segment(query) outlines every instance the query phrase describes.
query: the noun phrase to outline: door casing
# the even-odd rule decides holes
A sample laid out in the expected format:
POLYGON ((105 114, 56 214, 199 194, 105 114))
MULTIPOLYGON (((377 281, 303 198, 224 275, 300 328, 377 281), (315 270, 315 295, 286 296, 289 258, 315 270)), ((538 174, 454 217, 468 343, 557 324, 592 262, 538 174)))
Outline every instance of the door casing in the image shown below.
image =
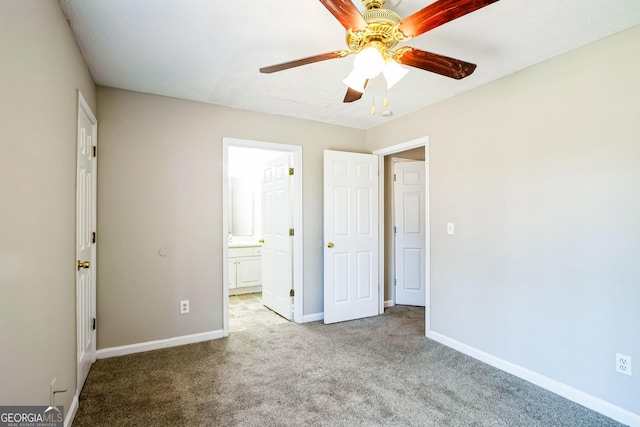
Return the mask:
POLYGON ((293 220, 294 236, 292 236, 293 242, 293 285, 294 295, 293 299, 294 309, 293 320, 297 323, 303 323, 303 239, 302 216, 302 146, 223 137, 223 149, 222 210, 223 230, 221 243, 222 247, 223 259, 222 265, 223 269, 223 336, 229 336, 229 298, 228 277, 229 273, 228 264, 228 236, 224 230, 228 230, 228 168, 228 147, 241 147, 284 152, 292 154, 292 165, 294 172, 291 190, 292 194, 293 220))
MULTIPOLYGON (((425 314, 425 336, 430 329, 430 236, 429 191, 429 137, 425 136, 413 140, 376 150, 372 153, 379 156, 379 178, 380 182, 379 189, 380 194, 379 199, 379 223, 384 225, 384 156, 394 154, 416 148, 424 147, 425 151, 425 201, 426 205, 425 212, 425 230, 426 234, 425 238, 426 242, 425 255, 425 287, 426 291, 425 314)), ((379 262, 379 310, 380 314, 384 313, 384 283, 385 267, 384 262, 379 262)), ((384 227, 379 227, 379 256, 382 261, 384 258, 385 241, 384 236, 384 227)))

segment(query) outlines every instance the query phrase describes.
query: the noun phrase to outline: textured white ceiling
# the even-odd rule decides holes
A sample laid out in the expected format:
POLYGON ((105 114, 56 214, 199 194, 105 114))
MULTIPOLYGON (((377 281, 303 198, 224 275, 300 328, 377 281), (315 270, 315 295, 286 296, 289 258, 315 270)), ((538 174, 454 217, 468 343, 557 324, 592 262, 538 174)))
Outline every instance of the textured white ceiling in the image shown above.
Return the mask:
MULTIPOLYGON (((342 26, 318 0, 276 0, 269 2, 250 0, 59 0, 96 82, 100 85, 336 124, 364 129, 368 129, 441 100, 525 68, 614 33, 640 24, 640 0, 502 0, 426 33, 404 44, 477 64, 475 74, 458 81, 413 68, 408 75, 388 92, 390 117, 382 117, 384 91, 381 79, 371 82, 360 101, 349 104, 342 103, 346 89, 341 81, 352 70, 353 56, 308 65, 272 74, 258 73, 260 67, 345 48, 345 32, 342 26), (378 113, 373 117, 369 109, 375 101, 378 113)), ((404 18, 434 1, 430 0, 389 0, 386 5, 404 18)), ((362 10, 361 1, 355 0, 356 6, 362 10)))

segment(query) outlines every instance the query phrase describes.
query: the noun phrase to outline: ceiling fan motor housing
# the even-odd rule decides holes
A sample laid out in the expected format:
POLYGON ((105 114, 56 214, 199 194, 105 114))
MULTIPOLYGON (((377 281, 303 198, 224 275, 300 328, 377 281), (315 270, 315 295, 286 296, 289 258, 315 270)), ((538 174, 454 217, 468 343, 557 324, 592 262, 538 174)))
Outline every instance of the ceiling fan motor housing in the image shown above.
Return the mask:
POLYGON ((346 42, 349 48, 353 53, 357 53, 366 47, 372 45, 382 50, 383 56, 398 44, 395 27, 401 20, 400 16, 395 12, 381 7, 386 2, 383 0, 362 0, 366 8, 362 15, 367 24, 367 29, 363 31, 353 31, 347 30, 346 38, 346 42))

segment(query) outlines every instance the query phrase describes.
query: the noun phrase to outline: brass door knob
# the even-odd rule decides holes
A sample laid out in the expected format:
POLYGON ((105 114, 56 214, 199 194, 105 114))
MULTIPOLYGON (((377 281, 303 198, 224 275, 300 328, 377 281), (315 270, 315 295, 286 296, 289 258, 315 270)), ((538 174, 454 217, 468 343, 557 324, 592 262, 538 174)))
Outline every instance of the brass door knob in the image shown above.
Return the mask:
POLYGON ((90 262, 88 261, 83 262, 79 260, 77 262, 77 269, 79 270, 82 268, 89 268, 90 266, 90 262))
POLYGON ((264 244, 265 240, 264 242, 264 239, 260 239, 258 242, 262 244, 264 244))
POLYGON ((330 248, 334 248, 334 243, 330 242, 328 242, 327 247, 330 248))

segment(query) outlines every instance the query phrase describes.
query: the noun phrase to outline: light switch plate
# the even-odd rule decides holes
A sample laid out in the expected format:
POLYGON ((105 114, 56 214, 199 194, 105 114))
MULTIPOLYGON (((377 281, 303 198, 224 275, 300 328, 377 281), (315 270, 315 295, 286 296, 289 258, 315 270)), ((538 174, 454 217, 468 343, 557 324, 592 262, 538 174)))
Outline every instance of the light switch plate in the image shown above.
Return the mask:
POLYGON ((454 234, 454 223, 450 222, 448 222, 447 225, 447 234, 452 235, 454 234))

